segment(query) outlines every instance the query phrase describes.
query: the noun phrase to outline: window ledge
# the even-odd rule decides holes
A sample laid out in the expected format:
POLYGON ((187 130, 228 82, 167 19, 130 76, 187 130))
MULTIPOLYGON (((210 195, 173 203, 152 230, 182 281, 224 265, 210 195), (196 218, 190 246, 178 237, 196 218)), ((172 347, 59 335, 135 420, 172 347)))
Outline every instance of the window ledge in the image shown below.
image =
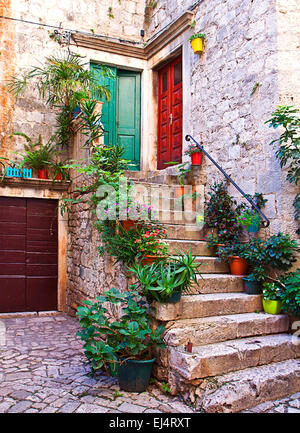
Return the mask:
POLYGON ((67 191, 72 182, 68 181, 53 181, 50 179, 28 178, 6 177, 5 176, 4 180, 0 183, 0 187, 24 188, 46 189, 50 190, 67 191))

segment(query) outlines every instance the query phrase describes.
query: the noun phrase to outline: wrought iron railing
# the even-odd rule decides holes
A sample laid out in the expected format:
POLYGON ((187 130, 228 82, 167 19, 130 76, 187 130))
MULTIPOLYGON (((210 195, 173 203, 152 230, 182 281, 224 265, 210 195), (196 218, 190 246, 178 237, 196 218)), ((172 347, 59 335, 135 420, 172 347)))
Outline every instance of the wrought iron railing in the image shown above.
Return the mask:
POLYGON ((200 149, 219 170, 225 177, 243 196, 250 204, 255 211, 262 217, 262 225, 265 229, 267 227, 271 224, 270 223, 269 219, 265 216, 254 202, 249 197, 231 178, 222 168, 209 154, 191 135, 186 135, 185 139, 187 140, 185 141, 190 141, 192 140, 196 146, 200 149))

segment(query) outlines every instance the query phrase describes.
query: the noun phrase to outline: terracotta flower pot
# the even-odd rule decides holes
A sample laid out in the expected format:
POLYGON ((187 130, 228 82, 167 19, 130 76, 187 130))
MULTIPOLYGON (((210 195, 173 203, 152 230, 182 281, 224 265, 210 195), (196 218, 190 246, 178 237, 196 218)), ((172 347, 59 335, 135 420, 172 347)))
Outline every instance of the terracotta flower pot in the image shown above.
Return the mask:
POLYGON ((196 152, 191 155, 191 159, 192 165, 201 165, 202 161, 202 156, 203 156, 202 152, 196 152))
POLYGON ((230 263, 229 261, 230 270, 232 275, 246 275, 249 267, 245 259, 241 258, 238 256, 233 256, 231 257, 230 258, 230 263))
POLYGON ((48 170, 44 169, 40 169, 38 172, 38 178, 41 179, 48 179, 48 170))
POLYGON ((163 256, 153 255, 146 255, 141 259, 141 263, 143 266, 152 264, 153 263, 160 260, 164 259, 164 257, 163 256))
POLYGON ((121 223, 123 228, 128 231, 130 228, 134 227, 135 221, 133 220, 127 219, 129 220, 121 220, 121 223))

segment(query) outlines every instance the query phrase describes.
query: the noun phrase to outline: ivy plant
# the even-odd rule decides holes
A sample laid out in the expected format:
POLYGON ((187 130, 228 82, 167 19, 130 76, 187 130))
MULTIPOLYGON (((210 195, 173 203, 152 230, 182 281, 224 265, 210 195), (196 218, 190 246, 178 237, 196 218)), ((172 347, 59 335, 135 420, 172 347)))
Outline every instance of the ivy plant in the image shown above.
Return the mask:
MULTIPOLYGON (((276 156, 279 160, 282 168, 286 168, 287 172, 286 178, 290 183, 294 183, 297 185, 300 178, 300 119, 297 114, 299 110, 292 106, 278 106, 276 110, 272 113, 271 118, 265 122, 271 127, 275 129, 281 126, 283 130, 279 137, 270 142, 271 145, 279 144, 279 148, 276 152, 276 156)), ((300 194, 297 194, 293 203, 295 209, 294 216, 298 224, 297 234, 300 234, 300 194)))

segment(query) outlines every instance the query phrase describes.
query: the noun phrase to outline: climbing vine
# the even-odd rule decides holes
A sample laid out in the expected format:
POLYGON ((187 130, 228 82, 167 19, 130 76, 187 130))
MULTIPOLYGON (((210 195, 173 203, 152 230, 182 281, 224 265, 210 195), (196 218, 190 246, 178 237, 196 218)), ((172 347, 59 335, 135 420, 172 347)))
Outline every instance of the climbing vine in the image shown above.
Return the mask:
MULTIPOLYGON (((265 122, 269 124, 269 127, 277 128, 282 127, 283 131, 278 139, 273 140, 270 144, 273 145, 279 143, 279 148, 276 152, 276 157, 279 159, 281 167, 287 169, 287 173, 286 180, 297 185, 300 178, 300 119, 297 114, 299 110, 292 106, 278 106, 276 110, 272 114, 270 119, 265 122)), ((298 228, 296 233, 300 235, 300 193, 298 193, 295 198, 293 205, 295 209, 294 216, 298 224, 298 228)))

